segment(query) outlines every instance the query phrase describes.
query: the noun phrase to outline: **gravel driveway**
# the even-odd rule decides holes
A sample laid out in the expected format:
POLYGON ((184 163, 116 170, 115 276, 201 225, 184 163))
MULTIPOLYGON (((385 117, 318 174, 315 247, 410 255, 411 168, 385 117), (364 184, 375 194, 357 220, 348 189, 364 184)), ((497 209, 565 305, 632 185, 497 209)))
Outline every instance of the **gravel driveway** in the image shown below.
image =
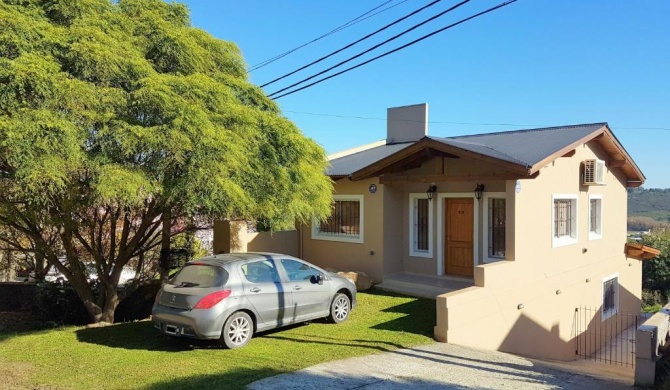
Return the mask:
POLYGON ((486 351, 445 343, 435 344, 325 363, 314 366, 292 373, 268 378, 252 383, 248 388, 261 390, 274 389, 335 389, 339 390, 352 389, 404 389, 408 387, 415 389, 572 389, 606 390, 629 389, 632 387, 619 382, 601 380, 586 376, 552 369, 534 363, 526 359, 505 353, 486 351))

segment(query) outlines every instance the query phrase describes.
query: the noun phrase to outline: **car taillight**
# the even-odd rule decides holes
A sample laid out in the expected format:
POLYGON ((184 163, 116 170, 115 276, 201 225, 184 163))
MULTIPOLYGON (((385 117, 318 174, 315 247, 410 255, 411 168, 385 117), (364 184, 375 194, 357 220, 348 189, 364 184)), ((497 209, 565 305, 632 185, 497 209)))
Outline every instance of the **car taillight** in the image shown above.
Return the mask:
POLYGON ((161 295, 162 295, 163 290, 161 289, 156 295, 155 300, 155 304, 159 304, 161 295))
POLYGON ((226 298, 231 294, 231 290, 223 290, 221 291, 217 291, 209 294, 204 297, 198 301, 194 308, 195 309, 208 309, 219 303, 221 301, 226 298))

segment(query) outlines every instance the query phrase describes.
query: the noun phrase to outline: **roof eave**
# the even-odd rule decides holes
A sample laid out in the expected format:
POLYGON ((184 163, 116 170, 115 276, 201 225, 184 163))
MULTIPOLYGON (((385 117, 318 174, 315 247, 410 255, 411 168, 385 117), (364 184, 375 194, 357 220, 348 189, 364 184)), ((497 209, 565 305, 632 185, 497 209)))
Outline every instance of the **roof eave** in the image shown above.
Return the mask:
POLYGON ((523 176, 530 176, 535 173, 529 171, 530 167, 524 164, 512 162, 474 152, 434 140, 429 137, 425 137, 412 145, 376 162, 354 172, 350 176, 351 180, 356 181, 378 176, 380 171, 386 167, 425 149, 433 149, 442 152, 470 158, 495 164, 523 176))

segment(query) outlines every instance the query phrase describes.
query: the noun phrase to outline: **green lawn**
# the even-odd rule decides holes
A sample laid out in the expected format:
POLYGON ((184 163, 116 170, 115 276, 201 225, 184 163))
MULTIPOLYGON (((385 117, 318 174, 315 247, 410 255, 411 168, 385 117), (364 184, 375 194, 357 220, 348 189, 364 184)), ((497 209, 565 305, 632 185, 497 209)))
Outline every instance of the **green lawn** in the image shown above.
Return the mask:
POLYGON ((8 373, 0 384, 19 389, 119 389, 123 388, 166 389, 240 388, 258 379, 299 369, 327 361, 375 353, 432 342, 433 327, 435 323, 435 302, 431 300, 402 297, 373 292, 358 294, 358 305, 347 322, 339 325, 317 322, 268 333, 254 338, 247 347, 235 350, 224 350, 215 342, 172 339, 160 334, 146 321, 96 328, 69 327, 29 333, 0 333, 0 372, 8 373))

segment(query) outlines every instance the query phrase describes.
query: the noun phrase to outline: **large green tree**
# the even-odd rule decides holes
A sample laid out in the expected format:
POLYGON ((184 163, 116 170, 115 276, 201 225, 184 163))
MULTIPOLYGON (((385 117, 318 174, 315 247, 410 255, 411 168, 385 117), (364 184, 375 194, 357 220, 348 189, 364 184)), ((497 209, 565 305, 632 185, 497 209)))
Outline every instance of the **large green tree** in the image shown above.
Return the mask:
POLYGON ((643 289, 654 291, 658 291, 663 297, 670 297, 670 229, 664 228, 659 228, 648 234, 642 236, 641 243, 652 247, 661 251, 661 254, 651 260, 643 261, 643 289))
POLYGON ((249 81, 238 47, 191 26, 186 6, 154 0, 0 0, 0 223, 32 244, 26 249, 7 236, 0 236, 6 245, 35 252, 68 277, 94 321, 111 321, 118 301, 117 286, 122 267, 160 240, 162 221, 171 226, 171 235, 191 225, 183 222, 193 217, 261 219, 277 229, 329 213, 332 185, 323 173, 327 164, 323 149, 306 137, 282 114, 274 102, 249 81), (93 261, 98 269, 100 292, 96 294, 87 283, 82 261, 93 261), (57 259, 64 254, 67 265, 57 259))

